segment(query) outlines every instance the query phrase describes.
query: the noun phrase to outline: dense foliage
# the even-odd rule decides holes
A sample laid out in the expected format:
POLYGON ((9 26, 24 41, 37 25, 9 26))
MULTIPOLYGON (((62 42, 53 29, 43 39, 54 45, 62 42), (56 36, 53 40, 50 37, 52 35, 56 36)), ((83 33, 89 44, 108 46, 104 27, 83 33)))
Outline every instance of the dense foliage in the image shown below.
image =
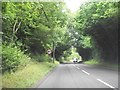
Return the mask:
POLYGON ((2 5, 2 11, 3 37, 3 44, 6 43, 8 44, 4 46, 3 51, 3 68, 10 69, 16 68, 16 66, 19 66, 22 61, 22 58, 24 62, 24 59, 21 57, 24 57, 23 52, 27 53, 25 54, 30 54, 30 57, 34 58, 34 60, 41 61, 51 61, 51 60, 50 56, 46 55, 48 49, 50 49, 53 53, 55 50, 55 49, 58 45, 58 43, 63 44, 65 40, 64 40, 66 32, 67 15, 63 11, 66 9, 64 8, 65 4, 64 3, 60 3, 50 2, 51 3, 43 2, 3 2, 2 5), (12 46, 8 46, 11 42, 12 46), (19 48, 14 48, 17 47, 19 48), (19 55, 20 53, 20 57, 19 55))
POLYGON ((2 67, 4 73, 4 71, 10 71, 8 72, 15 71, 19 66, 24 67, 25 67, 31 59, 32 58, 30 58, 26 55, 25 55, 23 51, 19 50, 21 49, 16 46, 14 46, 11 44, 7 45, 3 45, 2 50, 3 48, 2 55, 3 55, 2 60, 2 65, 3 69, 2 67))
POLYGON ((117 62, 117 33, 118 29, 117 26, 118 22, 117 20, 119 15, 118 14, 118 3, 116 2, 92 2, 86 3, 81 6, 76 14, 71 13, 67 8, 66 9, 65 3, 59 2, 9 2, 3 2, 2 5, 2 10, 3 42, 3 66, 4 70, 14 70, 14 68, 18 67, 23 62, 27 62, 24 60, 27 60, 28 56, 23 54, 29 54, 30 57, 35 58, 32 60, 43 61, 47 61, 51 62, 55 57, 57 60, 61 60, 62 57, 66 58, 71 57, 69 59, 76 55, 78 56, 81 55, 83 60, 87 60, 95 58, 105 61, 117 62), (73 55, 70 50, 71 46, 73 46, 78 49, 76 50, 73 55), (47 50, 51 50, 52 53, 49 55, 47 55, 47 50))
POLYGON ((9 2, 11 3, 3 3, 3 7, 2 11, 3 15, 3 34, 4 32, 3 39, 4 41, 13 42, 17 43, 15 44, 21 46, 22 49, 27 49, 33 53, 38 53, 36 52, 43 53, 44 53, 47 48, 51 48, 52 46, 52 42, 61 40, 63 38, 60 36, 64 35, 64 28, 66 21, 66 16, 62 11, 63 4, 61 3, 47 3, 43 2, 39 3, 28 3, 30 2, 24 3, 15 3, 9 2), (62 33, 62 29, 63 31, 62 33))
MULTIPOLYGON (((100 58, 102 60, 107 61, 111 62, 110 61, 114 62, 117 61, 117 38, 118 26, 117 28, 118 22, 118 2, 90 2, 92 3, 87 3, 81 6, 77 14, 76 21, 76 28, 78 33, 81 34, 81 40, 83 45, 86 50, 87 47, 91 51, 92 48, 92 56, 89 58, 97 57, 95 58, 100 58)), ((85 51, 79 50, 79 46, 78 49, 78 51, 81 51, 78 53, 81 53, 85 51)), ((88 52, 89 54, 89 51, 88 52)))

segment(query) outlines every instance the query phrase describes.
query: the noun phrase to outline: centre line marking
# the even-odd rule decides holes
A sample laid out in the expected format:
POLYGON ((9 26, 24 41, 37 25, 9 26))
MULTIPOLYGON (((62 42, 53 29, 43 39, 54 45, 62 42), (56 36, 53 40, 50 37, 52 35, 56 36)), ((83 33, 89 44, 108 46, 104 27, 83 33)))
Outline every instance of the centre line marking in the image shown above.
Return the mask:
POLYGON ((73 65, 74 67, 76 66, 74 65, 73 65))
POLYGON ((75 68, 79 69, 81 68, 77 67, 75 68))
POLYGON ((116 88, 114 87, 109 84, 105 82, 100 79, 97 79, 97 80, 111 88, 116 88))
POLYGON ((88 75, 90 75, 90 73, 89 73, 84 70, 81 70, 88 75))

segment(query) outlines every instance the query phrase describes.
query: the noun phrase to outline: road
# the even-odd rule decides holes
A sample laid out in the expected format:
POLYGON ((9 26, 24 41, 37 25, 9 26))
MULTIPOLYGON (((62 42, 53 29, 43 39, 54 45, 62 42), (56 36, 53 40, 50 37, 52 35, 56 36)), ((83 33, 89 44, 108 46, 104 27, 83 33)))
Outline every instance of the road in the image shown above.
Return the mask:
POLYGON ((38 83, 37 88, 118 88, 118 71, 116 70, 112 70, 107 68, 89 65, 83 64, 61 64, 55 68, 45 79, 38 83))

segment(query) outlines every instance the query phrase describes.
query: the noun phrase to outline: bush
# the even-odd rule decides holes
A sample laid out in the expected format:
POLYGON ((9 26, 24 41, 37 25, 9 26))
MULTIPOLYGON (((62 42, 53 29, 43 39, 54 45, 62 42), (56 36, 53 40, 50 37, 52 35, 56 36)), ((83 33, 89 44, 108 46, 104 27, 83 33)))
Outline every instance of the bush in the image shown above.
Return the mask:
POLYGON ((59 59, 59 63, 64 63, 65 59, 64 57, 60 57, 59 59))
POLYGON ((46 54, 40 54, 42 55, 39 54, 35 54, 37 55, 33 55, 32 58, 37 61, 40 62, 48 62, 52 61, 52 58, 46 54))
POLYGON ((95 59, 91 59, 91 60, 84 62, 87 64, 95 65, 100 64, 100 61, 95 59))
POLYGON ((29 62, 30 58, 26 55, 25 56, 24 52, 21 51, 20 48, 16 47, 18 46, 14 46, 10 44, 8 45, 3 45, 2 48, 2 68, 3 72, 6 71, 11 71, 9 72, 14 71, 20 66, 24 67, 22 66, 24 66, 29 62))

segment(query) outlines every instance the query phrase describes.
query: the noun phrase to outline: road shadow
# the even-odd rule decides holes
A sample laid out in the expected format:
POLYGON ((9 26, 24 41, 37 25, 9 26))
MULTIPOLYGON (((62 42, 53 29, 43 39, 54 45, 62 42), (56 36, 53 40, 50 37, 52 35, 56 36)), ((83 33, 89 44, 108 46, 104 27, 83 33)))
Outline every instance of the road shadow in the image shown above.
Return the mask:
POLYGON ((82 62, 60 62, 60 64, 82 64, 84 62, 80 61, 82 62))

